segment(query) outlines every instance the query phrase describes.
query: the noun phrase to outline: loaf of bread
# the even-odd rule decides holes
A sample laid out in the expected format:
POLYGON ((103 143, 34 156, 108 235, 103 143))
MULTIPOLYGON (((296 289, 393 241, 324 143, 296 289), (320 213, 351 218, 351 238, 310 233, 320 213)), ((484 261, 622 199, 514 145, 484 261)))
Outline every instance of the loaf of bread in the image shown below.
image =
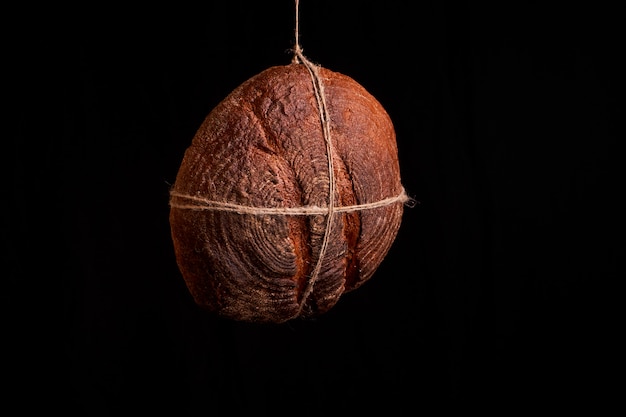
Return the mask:
POLYGON ((200 127, 185 154, 171 192, 170 224, 177 264, 196 303, 225 317, 243 321, 280 323, 297 317, 310 317, 326 312, 337 303, 343 293, 357 288, 372 276, 390 249, 400 227, 404 200, 395 198, 404 192, 401 184, 395 133, 391 119, 378 101, 352 78, 323 68, 318 68, 329 118, 334 190, 332 197, 327 148, 320 113, 320 107, 310 72, 302 63, 268 68, 240 85, 211 111, 200 127), (367 205, 389 199, 392 203, 373 207, 367 205), (335 211, 328 210, 330 197, 335 211), (320 270, 313 273, 319 261, 320 270))

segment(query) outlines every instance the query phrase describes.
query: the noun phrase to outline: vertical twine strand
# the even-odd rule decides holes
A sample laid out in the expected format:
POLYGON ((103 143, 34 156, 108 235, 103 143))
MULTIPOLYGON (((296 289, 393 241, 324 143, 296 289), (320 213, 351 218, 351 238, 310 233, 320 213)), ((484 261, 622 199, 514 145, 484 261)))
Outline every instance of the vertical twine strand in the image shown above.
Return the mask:
POLYGON ((330 118, 324 92, 324 87, 319 72, 319 67, 308 60, 303 54, 299 42, 299 1, 295 0, 295 42, 293 63, 302 63, 307 69, 311 76, 315 95, 318 106, 318 110, 322 127, 323 136, 325 141, 328 165, 329 185, 328 211, 326 221, 326 226, 320 250, 316 264, 304 290, 299 310, 301 311, 313 290, 314 285, 320 273, 323 263, 324 258, 330 239, 332 229, 332 225, 335 214, 335 190, 336 186, 335 181, 333 159, 333 150, 330 132, 330 118))
POLYGON ((295 37, 294 55, 292 61, 293 64, 299 64, 300 62, 299 57, 302 53, 299 43, 299 0, 295 0, 295 30, 294 39, 295 37))

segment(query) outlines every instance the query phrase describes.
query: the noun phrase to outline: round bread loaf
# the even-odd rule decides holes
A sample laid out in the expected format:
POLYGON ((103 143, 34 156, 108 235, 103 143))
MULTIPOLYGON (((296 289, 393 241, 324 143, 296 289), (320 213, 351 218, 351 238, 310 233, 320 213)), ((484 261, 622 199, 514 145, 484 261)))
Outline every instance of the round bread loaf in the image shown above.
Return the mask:
POLYGON ((229 318, 242 321, 279 323, 298 317, 311 317, 327 311, 336 304, 342 294, 358 287, 371 277, 390 249, 401 223, 404 191, 401 184, 395 134, 391 119, 379 102, 351 77, 318 67, 328 116, 333 175, 329 175, 328 149, 320 113, 320 105, 310 71, 302 63, 268 68, 240 85, 210 112, 187 149, 171 192, 170 226, 178 266, 196 303, 229 318))

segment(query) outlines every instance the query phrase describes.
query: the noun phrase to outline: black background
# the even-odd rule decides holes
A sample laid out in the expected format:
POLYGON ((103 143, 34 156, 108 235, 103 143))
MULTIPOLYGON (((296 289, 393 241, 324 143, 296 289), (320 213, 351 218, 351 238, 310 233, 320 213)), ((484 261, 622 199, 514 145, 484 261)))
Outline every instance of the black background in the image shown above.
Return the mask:
POLYGON ((168 190, 191 138, 208 112, 236 86, 269 66, 289 64, 294 35, 294 3, 288 2, 203 2, 188 6, 166 3, 136 9, 107 3, 18 10, 4 17, 14 24, 5 49, 6 151, 7 215, 3 216, 4 261, 5 374, 10 386, 4 398, 18 399, 21 409, 41 407, 87 416, 165 413, 172 415, 326 415, 333 410, 354 415, 364 412, 413 415, 432 409, 498 410, 598 407, 611 402, 620 393, 610 376, 618 374, 617 282, 624 279, 626 247, 623 194, 623 74, 620 65, 622 27, 617 9, 595 3, 509 2, 428 2, 304 1, 301 6, 300 41, 308 59, 356 79, 384 105, 395 124, 404 187, 421 204, 406 210, 397 240, 373 279, 320 318, 277 325, 240 324, 201 312, 194 304, 176 267, 168 225, 168 190))

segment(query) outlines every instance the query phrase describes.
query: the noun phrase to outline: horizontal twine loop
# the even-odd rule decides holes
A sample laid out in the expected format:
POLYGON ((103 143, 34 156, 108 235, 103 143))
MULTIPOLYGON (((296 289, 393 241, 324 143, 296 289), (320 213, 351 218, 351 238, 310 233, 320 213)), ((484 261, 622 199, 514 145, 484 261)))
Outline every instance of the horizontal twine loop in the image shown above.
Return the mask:
POLYGON ((184 194, 174 191, 170 193, 171 198, 170 202, 170 206, 178 209, 201 210, 231 212, 239 214, 264 215, 326 215, 330 213, 342 213, 373 209, 387 206, 392 204, 399 203, 406 204, 410 206, 414 205, 414 200, 407 195, 403 187, 401 193, 396 196, 383 199, 375 202, 356 205, 327 207, 312 206, 294 207, 258 207, 241 205, 233 203, 214 201, 206 198, 184 194), (175 201, 179 199, 186 200, 186 203, 175 201))

